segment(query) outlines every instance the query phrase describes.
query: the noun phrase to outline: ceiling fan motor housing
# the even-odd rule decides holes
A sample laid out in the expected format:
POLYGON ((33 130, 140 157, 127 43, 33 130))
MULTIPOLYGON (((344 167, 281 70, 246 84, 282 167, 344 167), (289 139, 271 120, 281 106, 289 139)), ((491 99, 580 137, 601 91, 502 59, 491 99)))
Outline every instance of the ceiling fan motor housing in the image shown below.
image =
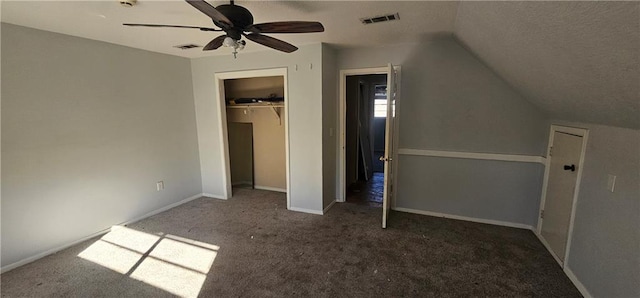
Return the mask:
MULTIPOLYGON (((225 33, 215 38, 203 47, 203 51, 215 50, 223 46, 234 47, 234 57, 237 49, 242 49, 245 43, 241 38, 245 37, 249 40, 273 49, 287 53, 297 51, 297 47, 279 39, 263 34, 274 33, 303 33, 324 32, 324 27, 320 22, 304 21, 284 21, 253 24, 254 19, 251 13, 245 7, 234 5, 234 1, 230 0, 230 4, 222 5, 215 7, 204 0, 184 0, 190 5, 209 17, 212 21, 219 29, 193 26, 151 24, 134 24, 128 23, 122 24, 128 26, 159 27, 188 28, 204 31, 224 31, 225 33)), ((117 0, 120 1, 137 1, 135 0, 117 0)))
MULTIPOLYGON (((233 23, 233 27, 229 29, 225 30, 228 36, 236 40, 240 40, 244 29, 253 24, 254 20, 252 14, 245 8, 241 6, 225 4, 217 6, 216 9, 225 16, 233 23)), ((213 19, 214 24, 222 28, 225 28, 221 24, 214 20, 213 19)))

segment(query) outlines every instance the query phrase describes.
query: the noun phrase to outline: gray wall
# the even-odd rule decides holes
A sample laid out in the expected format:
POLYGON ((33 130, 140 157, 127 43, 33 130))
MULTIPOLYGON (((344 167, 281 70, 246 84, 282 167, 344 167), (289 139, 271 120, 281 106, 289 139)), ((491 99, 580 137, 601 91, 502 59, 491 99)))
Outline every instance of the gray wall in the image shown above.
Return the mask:
POLYGON ((594 297, 640 297, 640 130, 627 129, 607 126, 569 123, 554 121, 554 123, 589 129, 589 134, 581 183, 576 207, 572 239, 568 262, 568 266, 594 297), (614 193, 607 190, 608 173, 617 176, 614 193))
MULTIPOLYGON (((399 148, 530 155, 540 156, 544 154, 548 130, 544 114, 522 97, 473 55, 465 49, 449 34, 426 36, 418 43, 376 48, 351 49, 339 51, 337 68, 344 69, 382 66, 389 62, 402 66, 401 79, 401 98, 399 104, 399 148)), ((397 207, 401 207, 492 220, 508 220, 518 224, 534 225, 537 212, 542 172, 539 166, 523 164, 505 166, 504 162, 401 156, 399 163, 399 173, 397 207), (494 173, 502 177, 511 177, 509 182, 528 190, 539 190, 527 194, 513 187, 508 187, 509 191, 499 190, 502 186, 495 182, 487 185, 475 184, 471 181, 481 181, 486 173, 494 173), (482 168, 472 171, 463 171, 455 175, 441 176, 439 184, 428 190, 418 183, 444 173, 444 168, 451 167, 469 169, 475 166, 482 168), (463 192, 452 191, 460 185, 466 185, 469 189, 463 192), (501 204, 503 208, 487 209, 485 204, 501 204), (521 205, 534 207, 524 212, 521 205)))
MULTIPOLYGON (((253 132, 253 123, 244 123, 227 121, 228 134, 229 156, 231 180, 232 185, 245 185, 254 186, 254 155, 253 132)), ((282 172, 284 173, 284 168, 282 172)))
POLYGON ((544 169, 543 164, 447 158, 401 155, 400 159, 399 184, 398 195, 396 203, 398 207, 436 212, 506 222, 517 223, 532 226, 536 225, 539 206, 544 169))
POLYGON ((2 237, 2 267, 25 259, 143 215, 201 192, 195 120, 189 60, 105 43, 6 24, 2 24, 2 124, 2 237), (164 180, 165 190, 157 193, 155 183, 164 180))
POLYGON ((400 148, 424 149, 513 154, 544 155, 548 132, 548 127, 544 121, 544 114, 515 91, 471 53, 465 49, 449 34, 424 36, 421 43, 375 48, 352 49, 339 51, 338 60, 338 68, 342 69, 385 66, 387 62, 402 66, 400 121, 400 148))
POLYGON ((338 142, 338 134, 336 128, 339 127, 337 122, 338 120, 336 111, 338 102, 336 90, 337 87, 335 77, 337 76, 336 61, 336 54, 335 50, 326 44, 322 44, 322 137, 323 179, 323 209, 336 200, 337 195, 336 188, 337 151, 336 149, 338 142))
MULTIPOLYGON (((239 53, 238 59, 234 59, 229 51, 228 55, 191 59, 194 97, 196 112, 203 192, 222 197, 225 187, 223 183, 223 167, 219 131, 219 105, 216 99, 215 74, 219 72, 225 72, 277 68, 286 68, 288 73, 288 94, 287 103, 289 114, 289 146, 290 162, 289 167, 291 208, 318 213, 322 212, 323 204, 322 112, 322 44, 302 45, 297 52, 288 54, 271 50, 249 53, 239 53)), ((262 47, 252 42, 251 47, 262 47)))

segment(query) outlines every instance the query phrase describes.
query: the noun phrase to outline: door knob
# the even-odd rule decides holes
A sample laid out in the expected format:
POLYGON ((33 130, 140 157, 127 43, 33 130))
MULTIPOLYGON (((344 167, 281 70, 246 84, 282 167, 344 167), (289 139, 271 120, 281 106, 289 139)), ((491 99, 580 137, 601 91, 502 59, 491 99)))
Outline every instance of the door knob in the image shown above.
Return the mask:
POLYGON ((381 161, 387 161, 387 160, 384 156, 380 156, 379 159, 381 161))
POLYGON ((564 170, 571 170, 573 173, 575 170, 575 165, 573 164, 569 165, 564 165, 564 170))

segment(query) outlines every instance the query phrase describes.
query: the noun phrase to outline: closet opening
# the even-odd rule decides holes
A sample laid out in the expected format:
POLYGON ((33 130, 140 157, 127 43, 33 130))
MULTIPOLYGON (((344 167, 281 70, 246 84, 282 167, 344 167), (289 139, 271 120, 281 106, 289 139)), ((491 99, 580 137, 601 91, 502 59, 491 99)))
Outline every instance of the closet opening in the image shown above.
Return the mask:
POLYGON ((219 92, 221 139, 225 172, 224 182, 226 187, 226 198, 231 198, 235 192, 245 189, 255 189, 276 192, 287 193, 287 209, 289 205, 289 162, 288 143, 286 69, 272 69, 268 70, 248 71, 216 74, 216 81, 219 92))
POLYGON ((364 204, 375 207, 382 207, 383 201, 384 179, 385 136, 387 109, 387 74, 370 74, 366 75, 352 75, 346 77, 345 118, 345 130, 346 202, 364 204))

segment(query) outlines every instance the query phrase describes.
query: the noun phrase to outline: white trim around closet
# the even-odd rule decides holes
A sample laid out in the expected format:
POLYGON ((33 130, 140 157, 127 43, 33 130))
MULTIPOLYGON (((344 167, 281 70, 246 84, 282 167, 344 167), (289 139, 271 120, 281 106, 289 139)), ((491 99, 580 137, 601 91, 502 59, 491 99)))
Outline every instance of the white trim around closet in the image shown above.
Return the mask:
POLYGON ((224 87, 224 80, 229 79, 234 79, 258 77, 281 76, 284 78, 284 98, 285 146, 286 178, 286 188, 287 208, 291 211, 290 188, 291 183, 290 178, 289 127, 288 114, 288 103, 289 99, 288 92, 288 68, 275 68, 271 69, 267 69, 225 72, 215 73, 214 81, 216 90, 216 98, 218 109, 219 138, 221 149, 221 156, 223 167, 223 175, 222 179, 223 187, 223 197, 227 199, 232 197, 232 189, 230 169, 228 142, 228 133, 226 113, 226 107, 224 87))

